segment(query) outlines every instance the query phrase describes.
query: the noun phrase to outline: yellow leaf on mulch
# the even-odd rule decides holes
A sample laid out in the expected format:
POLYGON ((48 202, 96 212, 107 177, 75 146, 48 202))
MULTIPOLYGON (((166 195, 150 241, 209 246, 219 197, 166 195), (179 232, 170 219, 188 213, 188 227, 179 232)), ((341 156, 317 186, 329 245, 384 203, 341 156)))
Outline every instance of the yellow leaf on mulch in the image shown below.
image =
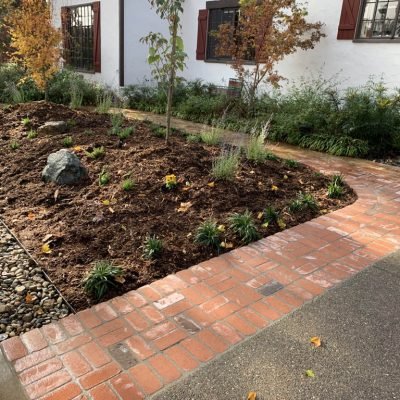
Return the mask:
POLYGON ((47 254, 53 253, 52 252, 51 248, 50 250, 50 245, 48 243, 44 243, 46 244, 43 244, 41 248, 42 252, 42 253, 47 254))
POLYGON ((286 224, 282 219, 278 219, 277 222, 280 229, 282 230, 286 228, 286 224))
POLYGON ((248 400, 256 400, 257 395, 256 392, 249 392, 247 399, 248 400))
POLYGON ((271 188, 272 191, 278 191, 279 189, 276 185, 272 185, 271 188))
POLYGON ((31 220, 35 220, 36 216, 34 213, 30 212, 29 214, 28 212, 28 219, 31 220))
POLYGON ((82 151, 82 147, 80 146, 74 146, 72 150, 76 152, 78 152, 82 151))
POLYGON ((207 184, 209 187, 213 188, 215 186, 215 182, 211 182, 207 184))
POLYGON ((193 204, 191 202, 187 202, 185 203, 181 203, 180 206, 177 211, 179 212, 183 212, 183 213, 188 211, 189 209, 193 204))
POLYGON ((259 212, 257 216, 257 219, 261 220, 263 217, 264 213, 263 212, 259 212))
POLYGON ((220 246, 221 248, 230 249, 234 247, 233 243, 224 241, 220 243, 220 246))
POLYGON ((115 276, 115 281, 118 283, 122 284, 125 283, 125 278, 122 276, 117 276, 116 278, 115 276))
POLYGON ((222 224, 218 226, 217 229, 219 232, 225 232, 226 228, 225 229, 225 225, 222 225, 222 224))
POLYGON ((317 336, 310 338, 310 343, 314 345, 314 347, 318 348, 319 347, 321 346, 321 338, 317 336))
POLYGON ((313 370, 310 369, 305 371, 305 375, 308 377, 313 378, 315 377, 315 374, 313 370))

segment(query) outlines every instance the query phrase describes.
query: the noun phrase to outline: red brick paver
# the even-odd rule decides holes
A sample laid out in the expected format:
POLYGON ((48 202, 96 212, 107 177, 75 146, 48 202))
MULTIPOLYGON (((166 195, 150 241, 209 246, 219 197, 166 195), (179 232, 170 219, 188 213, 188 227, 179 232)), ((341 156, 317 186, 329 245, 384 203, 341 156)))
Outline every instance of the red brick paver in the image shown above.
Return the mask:
POLYGON ((400 248, 400 186, 397 169, 360 160, 343 159, 282 146, 272 148, 279 155, 298 160, 326 173, 341 173, 358 194, 358 199, 353 205, 266 238, 168 277, 62 320, 5 341, 1 345, 6 357, 13 365, 31 400, 83 399, 94 400, 135 400, 144 398, 217 356, 245 338, 252 335, 362 270, 378 259, 400 248), (264 285, 271 286, 281 284, 277 292, 265 295, 260 292, 264 285), (126 365, 116 356, 118 350, 130 356, 126 365))

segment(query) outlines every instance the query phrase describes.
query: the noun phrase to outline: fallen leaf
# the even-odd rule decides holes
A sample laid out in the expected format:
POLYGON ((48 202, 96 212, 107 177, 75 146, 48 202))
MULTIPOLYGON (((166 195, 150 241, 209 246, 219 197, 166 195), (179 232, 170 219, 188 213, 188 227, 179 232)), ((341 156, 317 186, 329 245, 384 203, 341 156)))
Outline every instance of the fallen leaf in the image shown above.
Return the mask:
POLYGON ((321 338, 317 336, 310 338, 311 345, 312 344, 317 348, 321 346, 321 338))
POLYGON ((215 182, 211 182, 207 184, 208 186, 212 188, 215 187, 215 182))
POLYGON ((43 243, 45 243, 49 241, 53 236, 52 234, 47 234, 42 240, 43 243))
POLYGON ((222 225, 222 224, 218 226, 217 229, 219 232, 225 232, 226 228, 225 229, 225 225, 222 225))
POLYGON ((121 274, 120 276, 116 276, 115 279, 116 282, 121 284, 125 283, 125 279, 121 274))
POLYGON ((111 207, 109 207, 109 211, 112 213, 115 213, 114 209, 111 207))
POLYGON ((102 200, 102 204, 106 206, 109 206, 110 204, 110 200, 102 200))
POLYGON ((257 219, 261 220, 263 217, 264 213, 263 212, 259 212, 257 216, 257 219))
POLYGON ((271 188, 272 191, 278 191, 279 189, 276 185, 272 185, 271 188))
POLYGON ((303 183, 302 179, 300 179, 298 180, 300 184, 304 185, 304 181, 303 183))
POLYGON ((224 241, 220 243, 220 246, 221 248, 230 249, 234 247, 233 243, 224 241))
POLYGON ((82 151, 82 147, 80 146, 74 146, 73 149, 73 151, 79 152, 82 151))
POLYGON ((31 212, 27 214, 29 215, 27 216, 29 220, 35 220, 36 216, 34 213, 31 212))
POLYGON ((255 174, 255 172, 256 171, 252 170, 251 169, 250 174, 255 174))
POLYGON ((257 395, 256 392, 249 392, 247 399, 248 400, 256 400, 257 395))
POLYGON ((284 179, 287 180, 288 178, 288 176, 286 175, 284 175, 284 179))
POLYGON ((44 243, 46 244, 43 244, 41 248, 42 252, 42 253, 47 254, 48 254, 52 253, 52 249, 51 251, 50 247, 48 243, 44 243))
POLYGON ((191 202, 187 202, 185 203, 180 203, 180 206, 177 211, 179 212, 183 212, 183 213, 188 211, 188 210, 193 204, 191 202))
POLYGON ((31 304, 32 303, 34 298, 33 297, 30 293, 28 293, 25 298, 25 302, 28 304, 31 304))
POLYGON ((59 189, 57 189, 54 194, 54 201, 57 202, 59 194, 59 189))
POLYGON ((282 219, 278 219, 277 223, 278 223, 279 228, 282 230, 286 228, 286 224, 282 219))
POLYGON ((308 377, 313 378, 315 377, 315 374, 313 370, 310 369, 305 371, 305 375, 308 377))
POLYGON ((264 228, 268 228, 269 226, 269 222, 265 222, 267 223, 262 224, 263 229, 264 228))

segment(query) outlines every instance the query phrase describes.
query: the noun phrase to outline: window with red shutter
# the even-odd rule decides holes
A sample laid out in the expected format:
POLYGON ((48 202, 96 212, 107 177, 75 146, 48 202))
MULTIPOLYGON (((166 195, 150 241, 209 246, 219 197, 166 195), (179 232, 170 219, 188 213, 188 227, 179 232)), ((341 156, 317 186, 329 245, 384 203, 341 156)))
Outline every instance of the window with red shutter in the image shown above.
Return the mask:
POLYGON ((343 0, 343 4, 342 9, 339 26, 338 32, 337 39, 342 40, 353 40, 355 37, 357 23, 360 7, 360 0, 343 0))
POLYGON ((196 60, 205 60, 206 56, 207 35, 208 19, 208 11, 209 10, 205 9, 203 10, 199 10, 198 21, 198 28, 197 43, 196 56, 196 60))
POLYGON ((95 72, 101 72, 101 21, 100 6, 100 2, 93 2, 93 14, 94 12, 93 21, 93 58, 94 68, 95 72))

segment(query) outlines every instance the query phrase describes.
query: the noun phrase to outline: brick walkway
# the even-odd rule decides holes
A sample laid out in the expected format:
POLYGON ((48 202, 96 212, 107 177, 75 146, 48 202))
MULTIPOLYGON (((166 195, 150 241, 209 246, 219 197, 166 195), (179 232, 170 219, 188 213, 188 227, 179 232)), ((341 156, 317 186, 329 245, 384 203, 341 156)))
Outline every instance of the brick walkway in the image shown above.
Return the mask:
POLYGON ((62 400, 79 399, 109 400, 118 399, 133 400, 147 397, 277 320, 355 274, 375 261, 400 248, 400 190, 399 169, 362 161, 343 159, 283 146, 271 146, 278 155, 301 161, 323 172, 341 172, 360 198, 350 206, 195 266, 60 321, 3 342, 3 351, 12 363, 30 399, 62 400))

